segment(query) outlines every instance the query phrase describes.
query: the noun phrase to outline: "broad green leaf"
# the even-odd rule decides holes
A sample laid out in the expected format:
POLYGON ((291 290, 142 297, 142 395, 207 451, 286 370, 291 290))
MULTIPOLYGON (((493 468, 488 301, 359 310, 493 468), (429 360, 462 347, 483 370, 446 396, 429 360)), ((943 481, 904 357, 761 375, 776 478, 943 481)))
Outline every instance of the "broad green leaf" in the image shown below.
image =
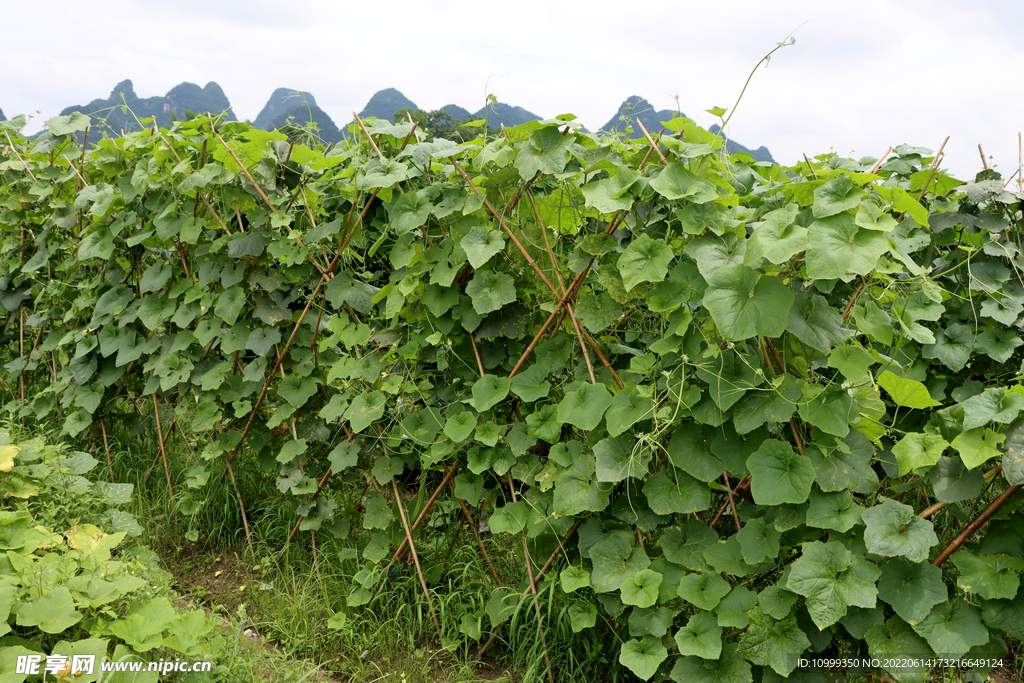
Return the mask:
POLYGON ((486 412, 506 398, 511 386, 511 379, 491 374, 486 374, 473 384, 472 391, 475 409, 481 413, 486 412))
POLYGON ((793 256, 807 249, 808 228, 793 223, 800 209, 794 203, 784 208, 771 211, 765 215, 764 222, 756 226, 747 241, 747 248, 744 260, 744 265, 752 265, 759 259, 764 258, 776 265, 780 265, 790 260, 793 256))
MULTIPOLYGON (((652 635, 659 638, 665 635, 671 626, 676 612, 663 605, 657 609, 649 608, 635 608, 630 611, 628 623, 630 636, 641 636, 652 635)), ((662 590, 664 590, 668 580, 662 582, 662 590)))
POLYGON ((31 601, 20 602, 14 606, 17 626, 36 627, 45 633, 55 634, 61 633, 80 621, 84 615, 75 608, 75 604, 67 587, 59 586, 46 592, 43 596, 31 601))
POLYGON ((835 215, 858 206, 865 192, 854 184, 850 176, 843 174, 815 188, 813 192, 814 201, 812 208, 812 213, 815 218, 821 218, 835 215))
POLYGON ((677 595, 700 609, 710 611, 715 609, 719 603, 731 590, 729 583, 718 574, 710 572, 688 574, 682 578, 677 589, 677 595))
POLYGON ((464 411, 448 418, 444 427, 444 432, 447 437, 457 444, 470 437, 477 426, 477 417, 469 411, 464 411))
POLYGON ((977 556, 967 550, 960 550, 950 558, 960 573, 956 584, 965 591, 979 595, 987 600, 998 599, 1011 599, 1016 596, 1020 583, 1019 572, 1024 571, 1024 559, 1000 555, 977 556))
POLYGON ((877 594, 875 583, 881 573, 877 567, 860 556, 855 556, 838 541, 831 541, 827 544, 816 541, 803 544, 803 553, 793 564, 786 585, 788 589, 807 598, 806 606, 815 625, 823 629, 839 621, 851 606, 874 608, 877 594))
MULTIPOLYGON (((763 373, 759 374, 753 358, 734 352, 724 352, 714 358, 702 363, 697 363, 697 376, 708 384, 710 397, 722 411, 726 411, 739 401, 746 392, 763 383, 763 373)), ((781 393, 787 393, 784 386, 781 393)))
POLYGON ((870 655, 885 664, 884 669, 901 683, 923 683, 931 668, 924 665, 930 649, 928 642, 915 633, 911 626, 896 615, 884 623, 873 626, 865 634, 864 638, 867 642, 870 655), (907 657, 908 653, 914 653, 917 657, 907 657))
POLYGON ((1006 435, 997 433, 987 428, 977 428, 964 431, 952 440, 950 444, 959 454, 964 464, 968 469, 972 469, 1000 455, 999 446, 1006 440, 1006 435))
POLYGON ((562 433, 562 426, 557 419, 557 410, 556 406, 550 405, 544 405, 540 409, 526 416, 526 421, 529 435, 552 444, 556 443, 560 440, 562 433))
POLYGON ((506 274, 490 270, 475 272, 473 277, 466 287, 466 294, 471 298, 473 307, 477 313, 484 314, 497 310, 505 305, 516 301, 516 291, 512 277, 506 274))
POLYGON ((962 404, 964 411, 963 426, 964 430, 971 430, 995 422, 1001 424, 1009 424, 1014 421, 1024 407, 1024 395, 1014 392, 1009 392, 1001 388, 990 388, 979 394, 965 400, 962 404))
POLYGON ((538 365, 531 366, 526 370, 519 373, 511 380, 510 390, 526 402, 531 403, 547 396, 551 388, 551 383, 546 379, 547 373, 538 365))
POLYGON ((651 636, 647 636, 641 639, 632 639, 624 643, 621 648, 618 660, 622 665, 626 667, 642 680, 649 680, 656 672, 661 663, 667 659, 668 655, 667 651, 660 639, 651 636))
POLYGON ((931 344, 925 344, 922 348, 922 353, 925 358, 935 358, 954 371, 960 371, 965 367, 975 347, 976 335, 973 328, 960 323, 952 323, 947 328, 935 330, 934 335, 935 341, 931 344))
POLYGON ((942 581, 942 570, 926 561, 911 562, 901 557, 895 557, 882 566, 882 577, 879 581, 879 597, 888 602, 905 623, 912 625, 920 622, 932 611, 932 607, 946 600, 946 586, 942 581))
POLYGON ((645 608, 653 606, 657 601, 660 586, 664 577, 659 573, 648 569, 643 569, 630 578, 625 580, 620 587, 621 599, 624 604, 645 608))
POLYGON ((751 491, 757 505, 778 505, 786 503, 802 503, 806 501, 815 478, 815 473, 810 459, 803 455, 797 454, 789 443, 773 439, 768 439, 747 459, 747 467, 751 474, 751 491))
POLYGON ((809 501, 810 503, 806 515, 806 525, 817 528, 831 529, 844 533, 861 522, 863 509, 860 505, 855 503, 849 490, 844 490, 833 492, 825 492, 815 489, 810 492, 809 501))
POLYGON ((900 377, 888 370, 884 370, 877 376, 877 384, 887 392, 892 400, 897 406, 918 409, 923 409, 941 405, 939 402, 933 400, 927 388, 922 383, 915 380, 900 377))
POLYGON ((562 589, 565 593, 570 593, 582 588, 590 586, 590 573, 580 567, 570 565, 565 568, 559 573, 562 589))
POLYGON ((599 482, 617 483, 631 477, 641 479, 649 474, 648 465, 651 455, 650 449, 644 445, 638 448, 636 439, 628 436, 619 436, 605 438, 593 446, 593 452, 596 459, 596 475, 599 482))
POLYGON ((570 603, 568 610, 571 623, 571 627, 574 633, 578 633, 586 629, 591 628, 596 624, 597 614, 597 610, 594 604, 577 600, 570 603))
POLYGON ((780 550, 780 542, 781 534, 771 523, 767 524, 763 518, 755 518, 747 521, 736 535, 742 551, 744 561, 752 565, 777 557, 780 550))
POLYGON ((899 466, 899 476, 904 476, 917 469, 930 467, 938 462, 945 450, 950 444, 939 435, 919 432, 909 432, 891 449, 899 466))
POLYGON ((721 600, 715 611, 718 624, 723 627, 744 628, 749 624, 748 612, 758 603, 758 594, 742 586, 736 586, 730 593, 721 600))
POLYGON ((489 230, 484 226, 474 226, 459 244, 466 253, 467 259, 474 269, 478 269, 489 261, 491 257, 505 249, 505 240, 499 230, 489 230))
POLYGON ((936 499, 940 502, 947 503, 956 503, 977 497, 981 494, 986 481, 979 469, 967 469, 959 458, 947 457, 941 457, 927 475, 927 481, 931 486, 936 499))
POLYGON ((588 293, 579 297, 577 303, 573 305, 573 312, 581 324, 591 332, 598 333, 610 327, 620 319, 623 313, 622 306, 606 293, 595 294, 588 293))
POLYGON ((277 457, 278 462, 285 463, 290 462, 306 451, 307 444, 305 439, 294 439, 285 443, 281 449, 277 457))
POLYGON ((817 482, 822 491, 840 491, 846 488, 855 493, 870 494, 877 488, 878 478, 872 467, 871 462, 874 450, 868 439, 858 432, 852 432, 845 440, 843 446, 825 454, 816 447, 807 448, 805 453, 810 459, 814 468, 817 482))
POLYGON ((762 274, 746 266, 719 268, 712 277, 704 296, 704 302, 722 336, 729 341, 738 341, 759 335, 778 338, 785 330, 789 319, 789 310, 794 300, 793 294, 778 277, 762 274))
POLYGON ((358 460, 359 448, 357 444, 353 442, 342 442, 331 451, 328 455, 328 460, 334 473, 340 473, 357 464, 358 460))
POLYGON ((593 563, 591 578, 592 587, 597 592, 609 592, 616 591, 627 580, 649 566, 650 562, 643 549, 631 547, 629 540, 617 535, 610 535, 590 548, 590 556, 593 563))
POLYGON ((838 369, 848 380, 855 381, 859 380, 866 375, 871 365, 875 362, 873 356, 865 349, 852 343, 835 348, 831 351, 828 362, 830 367, 838 369))
POLYGON ((921 562, 927 559, 931 548, 938 543, 932 523, 916 515, 913 508, 893 500, 887 499, 882 503, 869 508, 861 514, 865 524, 864 541, 868 551, 880 555, 891 557, 904 557, 913 562, 921 562))
POLYGON ((724 235, 704 234, 697 236, 690 240, 684 248, 684 252, 694 260, 701 275, 709 281, 716 270, 723 267, 743 265, 747 244, 746 240, 738 239, 734 233, 728 233, 724 235))
POLYGON ((654 413, 653 401, 651 397, 641 395, 638 387, 631 387, 626 390, 619 391, 615 396, 605 415, 609 436, 617 436, 623 433, 638 421, 652 418, 654 413))
POLYGON ((849 434, 850 424, 857 416, 856 405, 848 392, 840 386, 834 385, 816 396, 801 403, 799 407, 799 413, 802 419, 824 432, 842 438, 849 434))
POLYGON ((659 544, 667 560, 695 571, 708 571, 710 568, 704 558, 704 551, 719 541, 719 537, 715 532, 704 524, 695 520, 686 520, 682 524, 666 529, 659 540, 659 544))
POLYGON ((889 241, 883 233, 858 227, 852 214, 847 212, 814 221, 808 228, 808 244, 805 259, 808 277, 815 279, 837 279, 851 274, 866 275, 874 269, 880 256, 889 250, 889 241))
POLYGON ((1024 639, 1024 591, 1018 591, 1018 595, 1013 600, 986 600, 982 606, 982 615, 985 623, 999 632, 1004 633, 1018 640, 1024 639))
POLYGON ((595 460, 592 455, 586 454, 577 458, 570 467, 561 473, 555 483, 553 507, 554 513, 559 517, 571 517, 586 511, 601 512, 609 506, 609 495, 612 487, 608 486, 603 487, 595 480, 595 460))
POLYGON ((381 392, 374 391, 356 396, 353 400, 345 416, 354 432, 360 432, 374 422, 383 416, 387 400, 381 392))
POLYGON ((306 403, 317 391, 317 387, 318 381, 312 377, 304 377, 294 374, 286 377, 281 383, 278 389, 278 393, 290 404, 296 407, 300 407, 306 403))
POLYGON ((757 603, 764 612, 775 619, 783 619, 791 613, 794 605, 799 601, 800 595, 784 588, 778 585, 774 585, 764 588, 757 596, 757 603))
POLYGON ((960 657, 973 647, 985 644, 989 638, 989 632, 982 621, 981 614, 977 607, 957 597, 953 601, 941 603, 935 606, 927 617, 917 624, 912 625, 913 629, 926 640, 935 652, 950 657, 960 657))
POLYGON ((700 481, 707 482, 717 480, 726 469, 725 465, 713 454, 704 440, 700 427, 692 422, 683 425, 673 433, 672 437, 666 449, 667 454, 672 464, 700 481))
POLYGON ((733 425, 737 433, 741 435, 746 434, 767 423, 782 423, 788 421, 796 410, 802 398, 801 391, 795 380, 788 374, 779 378, 782 383, 769 389, 759 389, 748 392, 733 410, 733 425))
POLYGON ((691 617, 685 626, 676 633, 674 638, 679 648, 680 654, 686 656, 695 656, 704 659, 716 660, 720 657, 722 650, 722 629, 713 615, 706 612, 699 612, 691 617))
POLYGON ((684 514, 706 510, 711 506, 711 492, 708 486, 685 473, 677 470, 670 476, 668 471, 660 471, 649 478, 643 485, 643 492, 652 511, 659 515, 684 514))
POLYGON ((589 431, 597 427, 613 399, 606 386, 602 384, 583 384, 575 391, 566 393, 558 406, 557 417, 559 422, 568 423, 584 431, 589 431))
POLYGON ((495 510, 488 519, 488 524, 493 532, 498 533, 516 534, 520 532, 526 525, 529 514, 529 508, 525 501, 521 500, 513 503, 509 503, 502 507, 495 510))
POLYGON ((665 279, 669 264, 673 258, 672 249, 662 240, 655 240, 644 233, 633 239, 617 261, 617 268, 622 278, 624 288, 627 292, 642 282, 659 282, 665 279))
POLYGON ((672 680, 678 683, 753 683, 753 678, 750 664, 742 657, 738 655, 737 646, 731 643, 727 643, 722 646, 722 652, 718 660, 709 660, 694 656, 685 656, 676 660, 670 675, 672 680))
POLYGON ((795 296, 795 303, 790 309, 787 330, 805 344, 824 353, 828 353, 835 346, 845 343, 856 332, 846 326, 839 311, 832 307, 824 297, 817 295, 809 296, 799 291, 795 296))
POLYGON ((703 204, 717 198, 718 194, 715 188, 710 182, 691 172, 680 162, 670 162, 659 174, 650 181, 651 187, 662 196, 670 200, 676 200, 685 198, 696 204, 703 204))
POLYGON ((769 666, 781 676, 786 677, 797 667, 800 653, 812 645, 798 624, 793 614, 782 620, 776 620, 762 612, 760 608, 754 607, 749 614, 751 623, 746 632, 741 635, 738 643, 737 654, 757 665, 769 666))

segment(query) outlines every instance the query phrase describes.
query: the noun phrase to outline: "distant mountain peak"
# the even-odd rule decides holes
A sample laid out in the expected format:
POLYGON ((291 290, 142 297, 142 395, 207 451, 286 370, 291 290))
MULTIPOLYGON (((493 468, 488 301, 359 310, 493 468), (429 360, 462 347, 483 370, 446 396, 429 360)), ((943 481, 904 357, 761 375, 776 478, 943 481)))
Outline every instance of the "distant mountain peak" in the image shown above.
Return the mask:
POLYGON ((396 88, 386 88, 375 93, 359 114, 360 118, 366 118, 372 116, 383 120, 392 121, 396 111, 408 108, 413 110, 420 108, 396 88))
POLYGON ((111 92, 110 99, 119 99, 121 94, 123 94, 127 100, 139 97, 135 93, 132 80, 128 79, 124 79, 115 86, 111 92))
POLYGON ((274 90, 264 107, 252 122, 255 127, 267 130, 272 130, 274 120, 284 113, 305 102, 311 107, 317 107, 316 99, 311 93, 290 88, 281 87, 274 90))
POLYGON ((489 128, 512 127, 540 119, 540 116, 529 111, 520 106, 515 106, 500 102, 490 102, 483 108, 473 114, 473 119, 487 119, 489 128))

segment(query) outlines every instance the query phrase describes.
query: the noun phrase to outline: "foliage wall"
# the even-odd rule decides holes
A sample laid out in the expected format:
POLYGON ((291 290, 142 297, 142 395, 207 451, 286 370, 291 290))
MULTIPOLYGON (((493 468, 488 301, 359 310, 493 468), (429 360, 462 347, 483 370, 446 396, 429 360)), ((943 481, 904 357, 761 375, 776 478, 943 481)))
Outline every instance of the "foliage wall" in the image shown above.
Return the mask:
MULTIPOLYGON (((230 486, 239 463, 259 463, 293 502, 300 528, 370 533, 350 605, 365 604, 413 519, 398 485, 416 471, 445 472, 468 515, 488 514, 491 532, 519 537, 528 572, 518 591, 500 590, 461 635, 483 641, 534 584, 564 593, 574 630, 611 629, 622 639, 617 661, 643 679, 752 681, 824 674, 798 665, 800 658, 927 656, 984 660, 1004 653, 1003 634, 1024 638, 1024 593, 1018 594, 1024 537, 1013 494, 1024 479, 1019 317, 1023 309, 1021 200, 992 174, 965 185, 934 168, 930 151, 905 146, 874 166, 826 155, 788 169, 718 152, 723 141, 680 117, 653 140, 628 143, 579 132, 570 118, 534 122, 464 144, 419 141, 413 126, 368 120, 351 143, 326 150, 291 144, 282 135, 205 117, 102 141, 85 151, 74 140, 90 120, 76 115, 53 119, 36 139, 22 137, 23 118, 2 123, 0 299, 11 356, 5 381, 28 391, 6 409, 25 420, 62 418, 65 433, 100 439, 108 422, 130 411, 163 434, 182 425, 209 436, 191 483, 230 486), (363 507, 339 509, 335 490, 368 484, 363 507)), ((924 680, 923 666, 884 663, 899 680, 924 680)), ((17 488, 17 468, 2 485, 17 488)))

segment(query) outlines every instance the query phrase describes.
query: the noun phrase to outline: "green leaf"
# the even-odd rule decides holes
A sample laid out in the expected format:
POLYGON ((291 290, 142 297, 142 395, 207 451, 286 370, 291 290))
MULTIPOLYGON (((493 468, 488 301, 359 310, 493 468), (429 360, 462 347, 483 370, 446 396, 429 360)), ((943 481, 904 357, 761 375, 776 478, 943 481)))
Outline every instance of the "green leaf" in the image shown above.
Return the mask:
POLYGON ((296 439, 286 442, 281 449, 277 457, 278 462, 285 463, 290 462, 306 451, 307 445, 306 440, 302 439, 296 439))
POLYGON ((948 657, 957 658, 963 655, 974 646, 982 645, 989 641, 989 632, 982 621, 981 614, 977 607, 958 598, 950 602, 944 602, 935 606, 927 617, 917 624, 912 625, 913 629, 928 642, 934 651, 948 657))
POLYGON ((789 319, 789 311, 794 301, 794 295, 777 276, 764 275, 746 266, 719 268, 712 277, 704 296, 704 303, 723 337, 730 341, 738 341, 759 335, 778 338, 785 330, 789 319))
POLYGON ((828 363, 830 367, 838 369, 846 378, 852 381, 858 381, 866 375, 871 365, 875 362, 873 356, 865 349, 852 343, 833 349, 830 354, 828 363))
POLYGON ((490 230, 484 226, 474 226, 464 238, 459 243, 465 252, 468 260, 474 269, 478 269, 489 261, 491 257, 505 249, 505 241, 500 231, 490 230))
POLYGON ((756 227, 747 241, 747 248, 744 259, 744 265, 752 265, 758 260, 763 258, 776 265, 780 265, 788 261, 797 254, 807 249, 808 229, 793 223, 800 209, 794 203, 784 208, 774 210, 766 214, 762 223, 756 227))
POLYGON ((897 406, 918 409, 923 409, 935 406, 942 405, 938 402, 933 400, 925 385, 918 381, 900 377, 888 370, 884 370, 877 378, 877 384, 887 392, 892 400, 897 406))
POLYGON ((674 470, 672 478, 667 471, 660 471, 649 478, 643 485, 643 492, 652 511, 659 515, 684 514, 706 510, 711 506, 711 492, 708 486, 683 472, 674 470))
POLYGON ((531 403, 547 396, 551 388, 551 383, 546 379, 547 373, 538 364, 530 367, 526 370, 517 374, 511 381, 511 391, 521 398, 524 402, 531 403))
POLYGON ((899 476, 905 476, 912 471, 916 471, 919 468, 926 468, 936 464, 945 450, 950 444, 939 435, 917 432, 909 432, 891 449, 899 466, 899 476))
POLYGON ((584 431, 590 431, 597 427, 613 399, 606 386, 602 384, 583 384, 575 391, 566 393, 558 406, 557 415, 558 422, 568 423, 584 431))
POLYGON ((844 441, 843 447, 837 448, 826 455, 817 448, 806 448, 806 455, 810 458, 815 471, 816 481, 821 489, 828 492, 848 489, 855 493, 867 494, 873 492, 878 484, 878 478, 873 469, 871 463, 874 450, 868 439, 858 432, 852 432, 844 441))
POLYGON ((797 667, 800 653, 812 645, 798 624, 795 616, 791 615, 782 620, 776 620, 763 613, 760 608, 754 607, 749 614, 751 623, 746 632, 741 635, 738 643, 737 654, 757 665, 769 666, 781 676, 786 677, 797 667))
POLYGON ((810 503, 807 511, 806 518, 807 525, 817 528, 831 529, 844 533, 861 522, 863 508, 855 503, 849 490, 842 490, 834 492, 825 492, 815 489, 810 492, 809 499, 810 503))
POLYGON ((992 628, 999 632, 1004 633, 1018 640, 1024 639, 1024 591, 1019 591, 1017 596, 1011 600, 991 600, 985 601, 982 607, 984 621, 992 628))
POLYGON ((959 454, 964 464, 968 469, 972 469, 1000 455, 999 446, 1006 440, 1006 435, 997 433, 987 428, 978 428, 964 431, 951 441, 951 445, 959 454))
POLYGON ((979 595, 987 600, 998 599, 1011 599, 1016 596, 1020 583, 1019 572, 1024 571, 1024 559, 1002 555, 977 556, 966 550, 960 550, 950 558, 960 573, 956 584, 965 591, 979 595))
POLYGON ((718 194, 714 186, 708 181, 687 170, 685 166, 678 162, 670 162, 658 175, 650 180, 651 187, 666 199, 675 200, 686 198, 696 204, 702 204, 717 198, 718 194))
POLYGON ((942 570, 925 561, 911 562, 903 558, 897 557, 883 565, 878 586, 878 596, 890 605, 903 620, 912 625, 924 619, 935 605, 947 601, 947 590, 942 578, 942 570))
POLYGON ((816 295, 808 296, 800 292, 795 297, 795 302, 789 312, 787 330, 805 344, 826 354, 835 346, 842 344, 855 334, 854 330, 847 328, 840 313, 823 297, 816 295))
POLYGON ((695 237, 685 246, 684 251, 696 264, 700 273, 706 280, 710 280, 716 270, 723 267, 743 265, 747 241, 738 238, 733 232, 725 235, 703 234, 695 237))
POLYGON ((799 595, 778 585, 773 585, 765 588, 757 596, 757 603, 764 612, 775 619, 783 619, 792 612, 793 607, 800 599, 799 595))
MULTIPOLYGON (((932 469, 928 472, 927 479, 937 500, 944 503, 956 503, 977 497, 981 494, 986 481, 979 469, 967 469, 959 458, 941 457, 932 469)), ((1004 455, 1004 474, 1006 469, 1004 455)))
POLYGON ((750 664, 738 654, 736 644, 727 643, 722 646, 722 652, 718 660, 709 660, 694 656, 685 656, 676 660, 670 675, 672 679, 678 683, 753 683, 753 678, 750 664))
POLYGON ((661 640, 652 636, 647 636, 642 639, 632 639, 624 643, 621 647, 618 661, 642 680, 649 680, 656 672, 661 663, 667 659, 668 655, 666 648, 662 645, 661 640))
POLYGON ((788 589, 807 598, 806 606, 813 621, 819 629, 827 628, 844 616, 850 606, 874 608, 877 592, 875 584, 881 573, 877 567, 860 556, 855 556, 838 541, 831 541, 827 544, 816 541, 803 544, 803 554, 793 564, 786 585, 788 589))
POLYGON ((914 632, 911 626, 897 616, 890 618, 887 622, 873 626, 865 634, 864 639, 867 641, 871 657, 881 660, 886 670, 902 683, 923 683, 931 668, 922 664, 929 653, 929 644, 914 632), (916 653, 918 657, 908 657, 908 653, 916 653))
POLYGON ((718 574, 710 572, 688 574, 682 578, 677 589, 677 595, 700 609, 710 611, 715 609, 719 603, 731 590, 729 583, 718 574))
POLYGON ((858 414, 856 405, 848 392, 840 386, 834 385, 816 395, 801 403, 799 407, 799 413, 802 419, 824 432, 841 438, 846 436, 849 432, 851 421, 855 420, 858 414))
POLYGON ((502 507, 495 510, 488 519, 488 524, 494 533, 502 533, 515 534, 520 532, 526 525, 530 511, 525 501, 520 501, 509 503, 502 507))
POLYGON ((594 479, 595 467, 595 460, 592 455, 586 454, 579 457, 565 470, 559 476, 555 483, 553 504, 555 514, 560 517, 571 517, 585 511, 602 512, 608 507, 611 487, 604 488, 594 479))
POLYGON ((13 607, 17 616, 16 621, 18 626, 36 627, 45 633, 55 634, 61 633, 80 621, 84 615, 75 609, 75 604, 67 587, 59 586, 48 591, 41 597, 35 600, 18 603, 13 607))
POLYGON ((710 448, 704 440, 700 427, 693 423, 686 423, 674 432, 666 450, 670 461, 676 467, 684 471, 700 481, 709 482, 718 479, 727 468, 712 452, 710 448))
POLYGON ((746 434, 769 422, 776 422, 780 423, 788 421, 795 411, 802 398, 801 390, 794 379, 788 374, 780 378, 781 384, 768 390, 749 391, 733 410, 733 425, 737 433, 741 435, 746 434))
POLYGON ((620 586, 621 599, 624 604, 637 606, 642 608, 651 607, 656 603, 663 578, 661 574, 649 569, 643 569, 627 580, 620 586))
POLYGON ((615 396, 605 415, 609 436, 619 436, 637 422, 644 419, 649 419, 653 417, 654 410, 652 397, 641 395, 639 388, 634 386, 618 392, 615 396))
POLYGON ((935 358, 954 371, 960 371, 965 367, 975 347, 976 336, 973 328, 960 323, 954 323, 943 329, 934 331, 935 342, 931 344, 925 344, 922 348, 922 355, 926 358, 935 358))
POLYGON ((359 449, 355 443, 351 442, 343 442, 334 448, 328 455, 328 460, 334 473, 340 473, 357 464, 359 449))
POLYGON ((622 307, 605 291, 597 295, 590 293, 580 296, 577 303, 573 307, 573 311, 579 322, 591 332, 596 333, 603 331, 617 322, 623 313, 622 307))
POLYGON ((812 208, 812 213, 815 218, 822 218, 834 215, 848 210, 857 207, 865 193, 861 188, 855 186, 850 176, 843 174, 815 188, 813 192, 814 201, 812 208))
MULTIPOLYGON (((756 371, 755 359, 734 352, 723 352, 715 358, 697 364, 697 376, 708 384, 710 397, 722 411, 726 411, 742 398, 745 393, 763 382, 763 374, 759 375, 756 371)), ((783 394, 789 393, 784 385, 782 389, 783 394)))
POLYGON ((580 567, 569 565, 559 573, 562 589, 567 593, 575 592, 576 590, 590 586, 590 573, 580 567))
POLYGON ((385 529, 395 520, 395 515, 387 501, 381 496, 371 496, 365 503, 365 509, 363 514, 362 523, 363 528, 372 529, 385 529))
POLYGON ((568 146, 576 140, 574 135, 563 135, 557 126, 548 126, 538 129, 533 132, 528 143, 518 151, 514 165, 524 180, 528 180, 538 173, 550 175, 561 173, 565 167, 568 160, 568 146))
POLYGON ((375 391, 367 393, 360 394, 354 398, 345 416, 354 432, 360 432, 374 422, 383 416, 387 401, 385 396, 380 392, 375 391))
POLYGON ((448 418, 444 427, 444 432, 447 437, 457 444, 463 441, 471 436, 477 425, 477 417, 469 411, 465 411, 448 418))
POLYGON ((736 535, 742 551, 744 561, 752 565, 777 557, 779 553, 781 533, 771 524, 766 524, 764 518, 755 518, 747 521, 736 535))
POLYGON ((722 599, 716 609, 717 621, 720 626, 735 628, 745 628, 749 623, 748 613, 758 602, 758 594, 742 586, 736 586, 730 593, 722 599))
POLYGON ((516 301, 516 291, 512 276, 491 270, 475 272, 473 277, 466 287, 466 294, 470 296, 474 308, 477 313, 484 314, 497 310, 503 306, 516 301))
POLYGON ((599 482, 616 483, 630 477, 641 479, 645 477, 649 472, 647 465, 651 456, 650 449, 643 446, 638 449, 636 439, 628 436, 607 437, 594 445, 593 452, 596 459, 596 475, 599 482))
POLYGON ((722 628, 717 622, 714 616, 706 612, 699 612, 691 617, 685 626, 676 633, 674 638, 679 648, 680 654, 699 657, 705 659, 716 660, 720 657, 722 650, 722 628))
POLYGON ((629 291, 638 284, 644 282, 659 282, 665 279, 669 264, 673 258, 672 249, 662 240, 656 240, 642 233, 639 237, 633 239, 617 261, 617 268, 622 278, 625 290, 629 291))
POLYGON ((984 426, 992 422, 1003 424, 1009 424, 1015 420, 1024 407, 1024 395, 1014 392, 1009 392, 1002 388, 989 388, 982 393, 969 398, 962 403, 964 412, 963 423, 963 429, 970 430, 984 426))
POLYGON ((490 409, 506 398, 511 386, 511 379, 490 374, 486 374, 474 383, 472 390, 474 405, 477 411, 482 413, 490 409))
POLYGON ((889 251, 889 243, 884 233, 860 228, 856 224, 853 215, 848 212, 813 221, 808 230, 808 244, 805 259, 808 277, 815 279, 837 279, 850 274, 865 275, 873 270, 880 256, 889 251))
POLYGON ((659 543, 666 559, 674 563, 695 571, 708 571, 710 568, 704 558, 704 551, 719 541, 719 537, 714 531, 699 521, 693 520, 687 520, 676 527, 668 528, 661 536, 659 543))
POLYGON ((938 543, 932 523, 916 515, 913 508, 888 498, 883 503, 867 509, 861 514, 865 524, 864 541, 868 551, 880 555, 891 557, 904 557, 913 562, 921 562, 928 558, 930 548, 938 543))
POLYGON ((294 374, 286 377, 281 383, 278 389, 278 393, 293 406, 300 407, 306 403, 317 391, 317 380, 312 377, 304 377, 294 374))
POLYGON ((806 501, 815 478, 814 469, 808 457, 797 454, 789 443, 773 439, 766 439, 757 450, 747 459, 747 467, 751 474, 751 491, 757 505, 778 505, 786 503, 802 503, 806 501))
POLYGON ((574 601, 569 604, 568 613, 570 617, 571 627, 574 633, 578 633, 586 629, 591 628, 596 624, 597 612, 595 605, 589 602, 574 601))
POLYGON ((596 592, 615 592, 626 580, 630 579, 638 572, 649 567, 650 561, 642 548, 632 548, 629 541, 619 535, 609 535, 590 548, 590 555, 593 565, 591 580, 592 586, 596 592))

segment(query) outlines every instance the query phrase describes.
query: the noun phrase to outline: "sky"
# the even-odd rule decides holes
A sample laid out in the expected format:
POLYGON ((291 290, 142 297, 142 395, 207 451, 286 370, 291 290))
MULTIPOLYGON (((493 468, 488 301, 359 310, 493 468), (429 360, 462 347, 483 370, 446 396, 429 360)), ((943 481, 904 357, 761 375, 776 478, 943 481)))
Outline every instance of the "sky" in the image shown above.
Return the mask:
POLYGON ((718 120, 704 111, 717 105, 732 110, 748 76, 764 55, 791 36, 797 40, 757 68, 730 123, 729 136, 749 147, 765 145, 784 166, 828 151, 860 159, 904 143, 936 150, 949 135, 943 167, 965 180, 982 168, 978 144, 1005 178, 1018 170, 1018 131, 1024 130, 1024 41, 1020 40, 1024 6, 1019 0, 978 0, 971 4, 949 0, 863 0, 840 3, 805 0, 680 2, 632 6, 595 0, 492 2, 390 0, 386 3, 312 0, 177 0, 163 3, 117 0, 96 4, 51 0, 44 7, 25 2, 4 7, 4 23, 8 28, 0 45, 0 107, 8 118, 20 113, 34 116, 26 130, 33 133, 65 107, 107 97, 117 82, 130 78, 139 97, 162 95, 179 82, 220 83, 240 120, 255 118, 275 87, 309 91, 340 126, 378 90, 394 86, 425 110, 454 103, 476 112, 489 94, 545 117, 572 112, 592 131, 604 124, 629 95, 645 96, 657 109, 677 109, 707 128, 718 120))

